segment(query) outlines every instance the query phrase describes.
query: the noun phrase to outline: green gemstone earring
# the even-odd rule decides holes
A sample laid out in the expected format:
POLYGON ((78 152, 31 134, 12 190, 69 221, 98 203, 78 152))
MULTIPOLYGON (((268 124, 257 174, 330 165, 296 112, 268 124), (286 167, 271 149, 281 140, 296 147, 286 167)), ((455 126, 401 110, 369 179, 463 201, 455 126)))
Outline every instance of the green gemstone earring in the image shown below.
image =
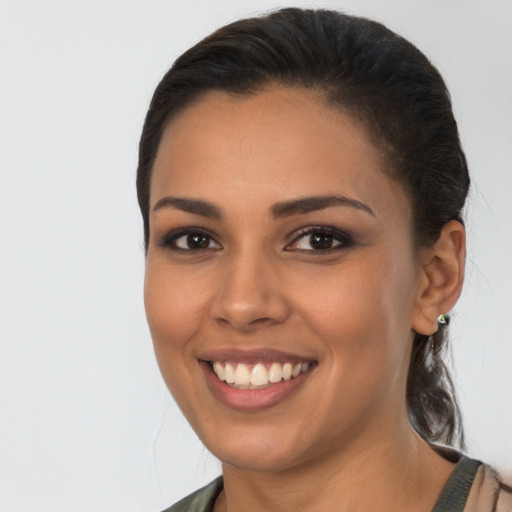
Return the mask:
POLYGON ((449 318, 447 314, 440 314, 437 319, 437 323, 441 325, 445 325, 448 324, 449 320, 449 318))

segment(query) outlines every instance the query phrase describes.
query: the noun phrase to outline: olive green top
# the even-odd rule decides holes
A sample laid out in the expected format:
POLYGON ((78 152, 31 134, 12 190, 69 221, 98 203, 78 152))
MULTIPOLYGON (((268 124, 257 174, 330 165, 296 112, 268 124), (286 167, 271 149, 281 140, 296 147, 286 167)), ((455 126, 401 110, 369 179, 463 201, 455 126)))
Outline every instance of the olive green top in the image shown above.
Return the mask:
MULTIPOLYGON (((442 491, 432 512, 512 512, 512 489, 501 482, 495 472, 488 466, 478 461, 452 451, 445 451, 440 448, 444 455, 450 453, 450 459, 457 463, 451 475, 442 491)), ((222 477, 218 477, 211 483, 186 497, 163 512, 213 512, 215 502, 223 487, 222 477)))
POLYGON ((222 477, 218 477, 208 485, 189 495, 164 511, 162 512, 213 512, 213 507, 218 496, 223 489, 223 482, 222 477))

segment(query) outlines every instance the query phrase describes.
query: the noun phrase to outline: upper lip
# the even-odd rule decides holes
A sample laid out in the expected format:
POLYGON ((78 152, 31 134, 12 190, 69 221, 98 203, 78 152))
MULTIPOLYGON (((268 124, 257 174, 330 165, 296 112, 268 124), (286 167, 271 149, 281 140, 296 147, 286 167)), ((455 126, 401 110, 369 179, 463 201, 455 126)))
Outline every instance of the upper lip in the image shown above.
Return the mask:
POLYGON ((294 353, 282 351, 270 348, 217 348, 202 352, 198 357, 199 360, 211 362, 216 361, 220 362, 225 361, 245 363, 249 364, 268 361, 269 362, 287 362, 294 363, 314 361, 317 359, 310 356, 294 353))

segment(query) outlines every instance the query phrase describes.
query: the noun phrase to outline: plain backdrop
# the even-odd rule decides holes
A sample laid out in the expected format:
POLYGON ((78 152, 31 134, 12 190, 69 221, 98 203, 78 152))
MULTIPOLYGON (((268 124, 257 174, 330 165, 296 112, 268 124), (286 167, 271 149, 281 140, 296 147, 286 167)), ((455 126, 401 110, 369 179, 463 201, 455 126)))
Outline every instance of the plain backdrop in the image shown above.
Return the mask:
POLYGON ((143 309, 142 288, 144 265, 141 227, 134 185, 138 139, 149 100, 158 81, 179 54, 215 28, 238 18, 285 5, 331 7, 381 20, 419 46, 440 69, 449 86, 473 178, 467 218, 468 238, 467 283, 452 322, 455 379, 464 413, 470 454, 511 472, 512 468, 512 312, 510 255, 512 251, 512 1, 368 1, 280 2, 272 0, 166 1, 33 1, 0 1, 0 250, 0 512, 128 512, 161 510, 219 474, 220 463, 202 447, 168 395, 157 370, 143 309))

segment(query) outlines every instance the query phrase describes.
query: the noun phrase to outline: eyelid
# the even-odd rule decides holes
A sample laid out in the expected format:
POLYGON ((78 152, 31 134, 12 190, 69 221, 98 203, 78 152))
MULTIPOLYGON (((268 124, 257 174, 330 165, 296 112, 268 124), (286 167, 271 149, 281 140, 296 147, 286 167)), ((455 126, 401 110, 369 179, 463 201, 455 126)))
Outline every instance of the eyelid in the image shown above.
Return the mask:
MULTIPOLYGON (((222 249, 222 245, 217 241, 218 235, 204 228, 197 226, 189 226, 175 229, 170 231, 156 241, 156 245, 176 251, 189 252, 195 252, 211 250, 210 248, 206 249, 183 249, 176 246, 174 242, 183 236, 194 234, 201 234, 210 239, 222 249)), ((212 250, 220 250, 216 248, 212 250)))
POLYGON ((346 232, 332 226, 318 225, 308 226, 299 229, 290 234, 287 238, 291 240, 284 249, 290 251, 296 250, 303 252, 314 252, 323 254, 351 247, 355 245, 353 237, 346 232), (328 249, 319 250, 311 249, 296 249, 290 248, 291 245, 297 242, 302 238, 316 233, 327 234, 331 235, 336 241, 340 242, 340 244, 328 249))
MULTIPOLYGON (((354 245, 353 237, 346 232, 332 226, 320 225, 300 227, 285 238, 289 240, 284 250, 291 251, 326 253, 348 248, 354 245), (331 235, 339 244, 327 249, 297 249, 289 246, 297 242, 302 238, 317 233, 331 235)), ((176 251, 187 252, 200 252, 210 250, 219 250, 223 247, 218 240, 218 235, 202 227, 196 226, 188 226, 171 230, 155 241, 157 245, 163 247, 176 251), (208 238, 214 243, 220 247, 216 248, 192 249, 186 249, 180 248, 175 245, 175 241, 182 237, 191 234, 201 234, 208 238)))

